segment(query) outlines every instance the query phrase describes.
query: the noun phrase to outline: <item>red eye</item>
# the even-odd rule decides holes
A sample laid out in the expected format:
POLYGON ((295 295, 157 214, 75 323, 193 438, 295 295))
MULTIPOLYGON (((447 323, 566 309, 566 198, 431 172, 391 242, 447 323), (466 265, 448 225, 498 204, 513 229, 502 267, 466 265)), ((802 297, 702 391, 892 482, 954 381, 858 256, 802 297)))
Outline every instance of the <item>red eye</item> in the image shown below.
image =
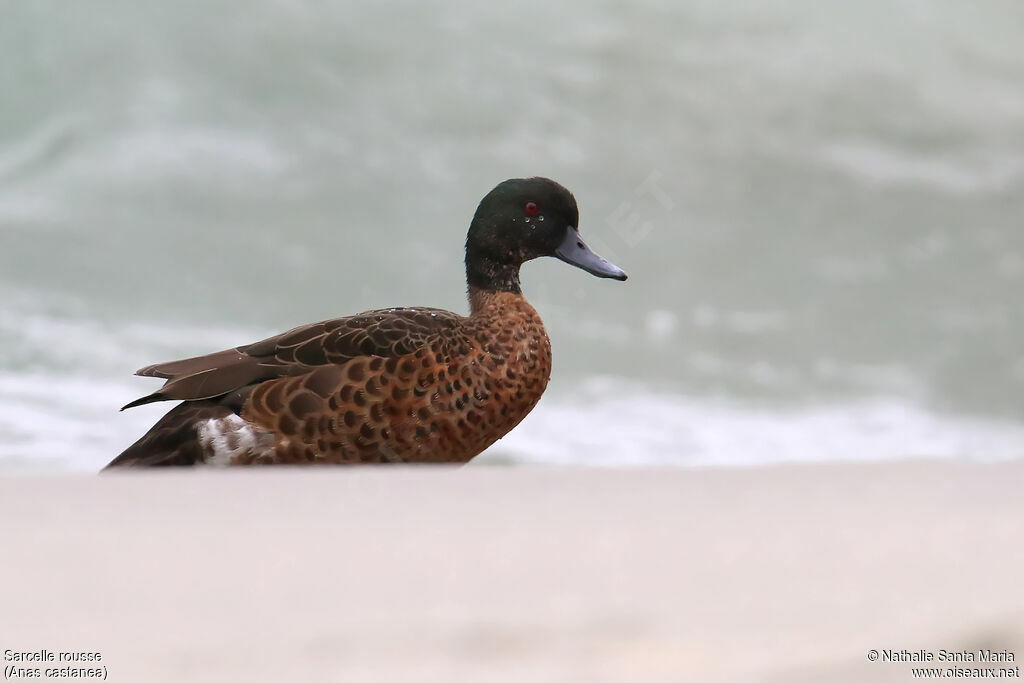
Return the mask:
POLYGON ((529 202, 525 204, 524 210, 527 215, 531 216, 536 215, 539 211, 538 205, 534 202, 529 202))

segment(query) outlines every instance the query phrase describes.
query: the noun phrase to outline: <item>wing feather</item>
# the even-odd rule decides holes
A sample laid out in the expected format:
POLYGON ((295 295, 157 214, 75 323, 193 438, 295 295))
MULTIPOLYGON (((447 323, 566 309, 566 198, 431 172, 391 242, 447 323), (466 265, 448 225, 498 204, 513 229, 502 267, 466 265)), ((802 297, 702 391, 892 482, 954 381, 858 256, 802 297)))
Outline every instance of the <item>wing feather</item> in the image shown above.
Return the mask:
POLYGON ((122 410, 151 402, 167 400, 200 400, 218 397, 251 385, 279 377, 303 374, 316 367, 331 364, 342 365, 355 358, 370 356, 395 357, 409 354, 434 339, 454 336, 465 319, 456 314, 438 309, 420 308, 396 308, 367 312, 353 316, 304 325, 252 344, 196 357, 151 365, 137 370, 136 375, 162 378, 167 380, 161 389, 126 405, 122 410))

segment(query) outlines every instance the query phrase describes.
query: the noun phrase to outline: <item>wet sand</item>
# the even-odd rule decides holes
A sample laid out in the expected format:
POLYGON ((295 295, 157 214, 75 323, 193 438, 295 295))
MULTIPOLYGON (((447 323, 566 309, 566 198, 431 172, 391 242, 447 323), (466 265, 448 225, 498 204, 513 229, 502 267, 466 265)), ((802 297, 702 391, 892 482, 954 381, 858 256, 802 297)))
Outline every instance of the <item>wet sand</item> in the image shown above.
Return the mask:
POLYGON ((110 681, 779 681, 908 681, 915 663, 866 661, 868 651, 1010 650, 1017 662, 933 662, 925 667, 1015 667, 1024 655, 1024 495, 1024 463, 992 464, 904 463, 692 470, 600 470, 491 467, 128 473, 100 476, 0 478, 0 586, 0 650, 100 652, 110 681))

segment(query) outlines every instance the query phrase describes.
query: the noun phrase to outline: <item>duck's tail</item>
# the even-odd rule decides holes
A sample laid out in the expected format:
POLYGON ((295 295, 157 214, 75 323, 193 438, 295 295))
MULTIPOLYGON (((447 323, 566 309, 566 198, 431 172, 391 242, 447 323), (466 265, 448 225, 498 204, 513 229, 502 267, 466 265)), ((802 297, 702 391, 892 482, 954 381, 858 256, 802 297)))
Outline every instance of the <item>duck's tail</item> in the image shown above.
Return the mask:
POLYGON ((198 426, 208 420, 223 418, 235 412, 229 407, 216 401, 185 401, 171 410, 144 435, 108 464, 104 469, 127 467, 188 466, 204 463, 204 455, 199 438, 198 426))

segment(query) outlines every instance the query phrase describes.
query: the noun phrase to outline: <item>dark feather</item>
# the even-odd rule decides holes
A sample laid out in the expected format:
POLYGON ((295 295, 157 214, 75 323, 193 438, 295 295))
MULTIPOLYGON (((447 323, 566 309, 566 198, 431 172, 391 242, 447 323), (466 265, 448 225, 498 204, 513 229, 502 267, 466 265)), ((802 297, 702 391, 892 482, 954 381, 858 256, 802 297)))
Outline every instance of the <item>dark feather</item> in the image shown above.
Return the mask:
POLYGON ((305 325, 252 344, 197 357, 151 365, 136 371, 137 375, 163 378, 167 381, 158 391, 127 404, 121 410, 158 401, 171 400, 194 401, 215 398, 257 383, 280 377, 303 374, 314 367, 330 364, 341 365, 352 359, 365 356, 398 357, 415 351, 429 340, 456 328, 463 316, 437 309, 421 308, 396 308, 376 311, 305 325))
POLYGON ((175 407, 156 423, 153 428, 111 462, 103 469, 129 467, 188 466, 201 463, 203 458, 196 432, 196 424, 209 419, 222 418, 232 413, 231 408, 213 402, 198 401, 183 403, 175 407))

